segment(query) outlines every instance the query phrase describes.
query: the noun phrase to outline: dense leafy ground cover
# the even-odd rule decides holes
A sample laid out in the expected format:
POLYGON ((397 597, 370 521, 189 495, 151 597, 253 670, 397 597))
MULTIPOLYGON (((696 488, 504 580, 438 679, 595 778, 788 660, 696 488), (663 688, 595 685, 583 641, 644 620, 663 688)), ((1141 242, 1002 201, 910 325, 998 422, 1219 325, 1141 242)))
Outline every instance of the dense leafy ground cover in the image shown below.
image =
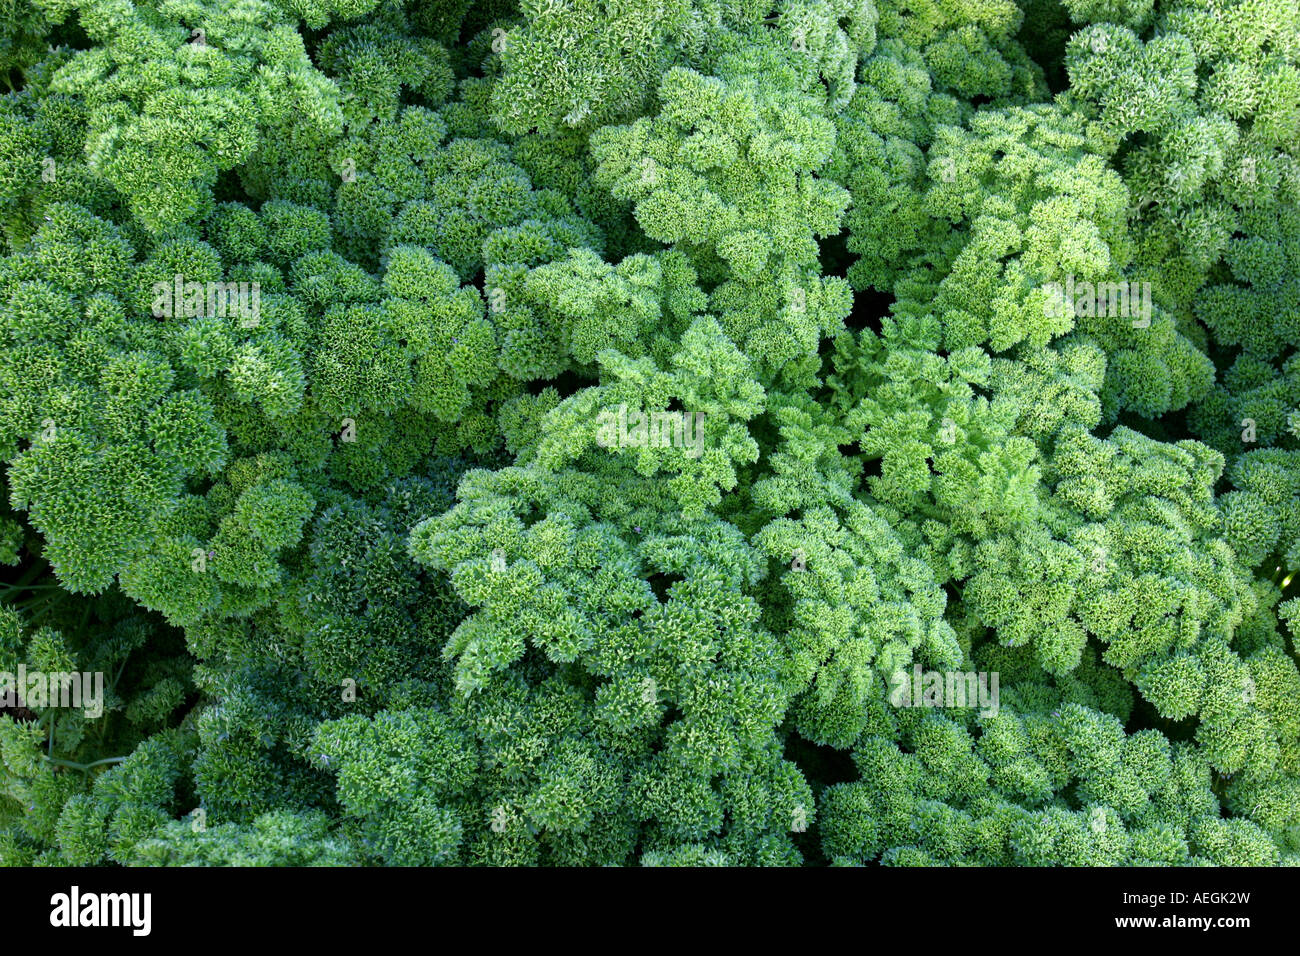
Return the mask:
POLYGON ((101 713, 13 679, 0 714, 0 863, 51 864, 1279 864, 1300 862, 1300 598, 1300 7, 1292 0, 329 0, 0 0, 0 498, 0 673, 102 675, 101 713))

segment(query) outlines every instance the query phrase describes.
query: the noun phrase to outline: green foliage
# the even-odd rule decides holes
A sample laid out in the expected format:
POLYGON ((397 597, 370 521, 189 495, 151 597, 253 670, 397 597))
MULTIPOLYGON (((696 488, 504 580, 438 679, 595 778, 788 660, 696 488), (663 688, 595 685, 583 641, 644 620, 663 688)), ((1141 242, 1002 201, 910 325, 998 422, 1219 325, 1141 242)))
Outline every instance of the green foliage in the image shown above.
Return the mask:
POLYGON ((1300 153, 1300 8, 1294 0, 864 0, 528 2, 449 0, 0 0, 0 864, 96 866, 537 865, 1239 866, 1300 863, 1300 153), (7 679, 18 671, 103 678, 92 708, 7 679))

